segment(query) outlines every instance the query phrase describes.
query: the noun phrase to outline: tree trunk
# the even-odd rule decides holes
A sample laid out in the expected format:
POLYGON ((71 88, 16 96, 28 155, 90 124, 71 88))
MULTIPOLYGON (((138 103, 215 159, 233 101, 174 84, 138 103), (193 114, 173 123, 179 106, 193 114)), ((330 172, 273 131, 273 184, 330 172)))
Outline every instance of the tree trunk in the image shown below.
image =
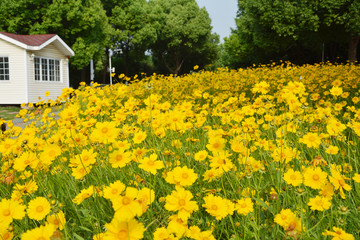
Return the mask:
POLYGON ((184 59, 183 59, 180 61, 178 57, 175 57, 175 69, 171 68, 168 64, 165 58, 164 54, 162 54, 162 58, 164 63, 166 67, 172 74, 177 75, 181 68, 184 62, 184 59))
POLYGON ((348 58, 351 63, 355 63, 355 62, 357 59, 357 47, 360 37, 360 36, 356 34, 356 35, 351 34, 350 36, 349 43, 348 54, 348 58))

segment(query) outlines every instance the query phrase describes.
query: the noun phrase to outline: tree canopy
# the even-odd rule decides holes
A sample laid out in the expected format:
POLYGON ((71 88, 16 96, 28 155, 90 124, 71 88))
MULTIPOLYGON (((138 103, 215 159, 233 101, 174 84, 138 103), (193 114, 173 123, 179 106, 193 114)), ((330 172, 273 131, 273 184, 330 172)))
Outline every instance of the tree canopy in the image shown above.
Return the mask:
POLYGON ((256 62, 284 59, 299 63, 305 63, 318 62, 322 60, 322 53, 326 51, 326 57, 330 60, 334 60, 338 57, 355 61, 357 52, 357 44, 359 40, 360 30, 359 26, 360 22, 360 5, 359 1, 349 0, 325 0, 321 1, 305 0, 238 0, 239 7, 236 21, 237 27, 229 38, 226 39, 224 45, 226 50, 229 55, 235 57, 229 63, 234 65, 249 64, 256 62))
POLYGON ((75 57, 71 58, 71 66, 81 69, 89 65, 91 59, 95 60, 99 69, 103 69, 103 77, 104 81, 108 65, 108 49, 112 49, 114 53, 114 63, 120 66, 122 72, 129 74, 135 74, 142 70, 151 63, 153 67, 147 67, 153 71, 164 73, 183 73, 189 71, 195 65, 204 66, 211 63, 217 56, 218 35, 211 33, 211 21, 205 8, 200 9, 195 0, 61 0, 52 1, 42 0, 1 0, 0 5, 0 30, 7 32, 19 34, 37 34, 54 33, 60 36, 75 52, 75 57))
POLYGON ((157 40, 152 44, 151 49, 155 60, 158 64, 162 63, 171 73, 176 74, 180 72, 180 70, 187 71, 197 64, 203 66, 210 63, 216 58, 217 50, 218 36, 211 33, 211 20, 205 8, 200 9, 195 0, 150 0, 149 3, 152 10, 151 15, 152 24, 156 29, 157 40))
POLYGON ((21 0, 15 1, 9 0, 5 0, 0 2, 0 29, 4 31, 20 34, 35 34, 56 33, 76 52, 70 63, 80 69, 88 65, 91 59, 100 60, 103 54, 105 46, 109 44, 109 36, 111 29, 102 4, 100 0, 59 0, 55 1, 35 0, 21 0))

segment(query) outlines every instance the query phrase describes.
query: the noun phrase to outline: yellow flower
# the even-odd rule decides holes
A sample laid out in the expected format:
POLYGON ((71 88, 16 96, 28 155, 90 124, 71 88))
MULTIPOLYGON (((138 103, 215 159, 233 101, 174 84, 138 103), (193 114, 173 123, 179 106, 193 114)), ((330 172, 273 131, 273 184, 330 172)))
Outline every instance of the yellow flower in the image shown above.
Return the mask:
POLYGON ((225 151, 220 151, 218 152, 214 152, 214 156, 210 156, 210 167, 214 169, 217 169, 222 172, 228 172, 233 169, 235 168, 235 166, 229 158, 232 155, 225 151))
POLYGON ((7 229, 3 230, 1 229, 1 225, 0 228, 0 239, 5 240, 9 240, 13 239, 14 235, 15 234, 11 231, 5 230, 7 229))
POLYGON ((24 171, 27 166, 29 166, 33 169, 35 169, 38 165, 40 161, 34 152, 24 152, 20 157, 16 158, 15 159, 14 165, 14 169, 18 171, 24 171))
POLYGON ((62 152, 60 147, 54 144, 50 145, 46 145, 43 149, 43 151, 40 155, 40 160, 42 164, 49 165, 60 155, 61 155, 62 152))
POLYGON ((49 90, 48 92, 47 90, 45 93, 45 96, 49 96, 50 94, 49 90))
POLYGON ((17 201, 12 200, 3 198, 0 202, 0 228, 1 230, 3 226, 5 230, 13 220, 13 219, 17 219, 20 220, 25 217, 25 212, 26 206, 17 201))
POLYGON ((284 172, 284 179, 288 185, 289 184, 290 184, 294 186, 298 186, 303 183, 303 178, 302 174, 298 171, 294 171, 293 169, 289 169, 285 174, 284 172))
POLYGON ((74 168, 72 168, 72 173, 71 173, 74 178, 78 180, 83 178, 84 177, 91 171, 92 167, 92 165, 88 166, 84 168, 84 167, 80 165, 74 168))
POLYGON ((305 144, 310 148, 314 148, 317 149, 321 143, 321 137, 316 133, 312 133, 310 132, 303 136, 304 137, 300 139, 300 143, 301 142, 305 144))
POLYGON ((155 194, 153 190, 146 187, 145 187, 138 191, 138 192, 136 200, 139 202, 142 207, 143 214, 147 209, 149 204, 150 205, 155 199, 155 194))
POLYGON ((235 205, 235 210, 236 210, 238 214, 243 215, 247 215, 249 213, 254 211, 253 206, 253 202, 252 204, 251 198, 240 198, 242 199, 236 201, 238 202, 235 205))
POLYGON ((326 184, 327 180, 327 173, 321 170, 322 169, 318 167, 312 168, 308 167, 310 168, 306 168, 304 174, 304 184, 314 189, 320 189, 326 184))
POLYGON ((178 211, 178 217, 184 221, 185 221, 189 218, 192 213, 193 212, 198 210, 198 207, 196 201, 192 201, 190 200, 194 197, 193 196, 190 191, 188 191, 183 188, 179 187, 169 195, 166 198, 166 200, 165 209, 169 211, 178 211))
POLYGON ((194 171, 193 169, 190 169, 185 166, 183 167, 177 167, 172 170, 173 171, 168 172, 168 174, 165 180, 169 183, 174 184, 185 187, 191 185, 197 180, 198 176, 194 171))
POLYGON ((199 162, 200 162, 206 159, 208 155, 208 152, 206 150, 202 150, 198 152, 197 152, 194 157, 195 160, 199 162))
POLYGON ((16 184, 16 190, 21 192, 24 195, 32 194, 33 193, 38 189, 38 185, 37 185, 36 181, 30 180, 26 182, 25 181, 24 185, 16 184))
POLYGON ((296 214, 289 209, 282 209, 280 213, 275 215, 274 222, 280 225, 281 226, 288 232, 292 235, 296 235, 296 234, 300 233, 305 230, 305 228, 301 222, 302 221, 298 218, 297 218, 296 214))
POLYGON ((355 173, 352 179, 357 183, 360 183, 360 174, 356 173, 355 173))
POLYGON ((226 140, 220 137, 214 137, 209 139, 209 144, 206 145, 207 148, 212 152, 218 152, 222 151, 225 146, 226 140))
POLYGON ((129 163, 132 161, 132 153, 130 152, 126 152, 122 149, 120 149, 115 151, 109 155, 109 162, 113 168, 117 168, 120 167, 120 168, 124 167, 129 163))
POLYGON ((210 215, 215 216, 216 220, 220 220, 224 218, 228 215, 233 213, 234 209, 234 205, 230 200, 221 198, 221 197, 211 194, 204 197, 204 199, 205 203, 202 205, 210 215))
POLYGON ((266 82, 262 81, 259 83, 255 84, 255 85, 252 89, 251 91, 254 93, 257 93, 258 92, 262 94, 266 94, 268 92, 270 85, 266 82))
POLYGON ((146 138, 147 136, 146 132, 139 130, 141 131, 139 131, 134 134, 133 141, 135 144, 139 144, 143 142, 146 138))
POLYGON ((46 224, 48 225, 38 227, 33 229, 29 230, 22 234, 22 240, 50 240, 52 236, 56 229, 55 228, 52 224, 46 224))
POLYGON ((333 228, 333 232, 326 230, 326 231, 322 233, 322 235, 326 236, 330 236, 334 237, 331 239, 336 240, 355 240, 354 236, 350 234, 345 232, 345 231, 340 228, 334 226, 333 228))
POLYGON ((349 178, 342 176, 339 171, 338 171, 334 168, 332 168, 332 176, 329 176, 329 179, 330 181, 333 185, 335 189, 340 191, 340 194, 341 198, 345 199, 345 197, 344 188, 346 191, 350 191, 352 189, 350 185, 345 182, 345 180, 349 179, 349 178))
POLYGON ((80 192, 73 200, 74 203, 79 205, 80 204, 86 199, 90 197, 94 194, 94 186, 89 186, 88 188, 84 189, 83 188, 80 192))
POLYGON ((340 134, 340 133, 346 129, 346 126, 336 119, 335 118, 331 118, 328 122, 326 128, 328 133, 332 136, 336 136, 340 134))
POLYGON ((334 155, 338 153, 339 152, 339 148, 336 146, 330 146, 326 149, 326 153, 334 155))
POLYGON ((153 236, 154 238, 152 239, 157 240, 174 240, 178 238, 175 238, 174 234, 172 234, 169 230, 164 227, 160 227, 156 229, 153 236))
POLYGON ((56 229, 63 230, 66 223, 65 215, 64 215, 63 211, 59 210, 56 214, 49 215, 46 219, 47 223, 52 224, 56 229))
POLYGON ((120 129, 116 128, 117 123, 115 122, 97 122, 95 126, 95 130, 91 133, 90 138, 91 140, 102 143, 111 143, 115 142, 116 138, 118 137, 120 129))
POLYGON ((27 213, 29 217, 29 218, 34 219, 39 221, 43 219, 50 213, 51 207, 51 206, 47 199, 43 197, 37 197, 29 202, 28 204, 27 213))
MULTIPOLYGON (((170 216, 168 221, 169 221, 168 227, 167 228, 170 233, 173 233, 180 238, 185 235, 188 230, 187 221, 187 220, 185 221, 180 218, 179 218, 177 214, 170 216)), ((177 237, 176 239, 178 239, 177 237)))
POLYGON ((331 88, 330 91, 331 94, 336 97, 341 95, 343 92, 342 88, 340 87, 335 86, 331 88))
POLYGON ((110 223, 106 224, 105 225, 106 230, 107 229, 103 236, 102 240, 136 240, 143 239, 143 234, 146 229, 145 228, 143 224, 134 219, 130 219, 129 221, 124 221, 121 219, 114 217, 112 221, 110 223))
POLYGON ((127 187, 125 194, 119 196, 112 199, 110 199, 112 203, 112 204, 115 211, 114 219, 115 217, 123 221, 127 221, 130 219, 143 214, 143 207, 140 203, 140 202, 135 199, 137 198, 139 191, 136 189, 131 187, 127 187))
POLYGON ((146 157, 140 160, 139 161, 139 168, 140 168, 146 171, 150 172, 150 173, 155 175, 157 172, 157 170, 164 168, 164 164, 162 161, 158 160, 157 161, 157 156, 154 152, 154 154, 151 154, 150 157, 146 157))
POLYGON ((104 188, 103 193, 104 191, 104 198, 111 200, 112 199, 116 197, 120 196, 120 194, 124 191, 126 187, 125 184, 118 180, 113 183, 112 183, 108 186, 104 188))
POLYGON ((320 192, 320 195, 330 200, 331 200, 333 195, 334 195, 334 188, 332 184, 328 182, 322 187, 322 188, 320 192))
POLYGON ((312 210, 316 210, 321 211, 326 210, 330 208, 331 204, 328 198, 323 197, 319 196, 314 197, 316 198, 310 198, 308 204, 311 208, 312 210))
POLYGON ((76 167, 80 166, 85 168, 88 167, 96 162, 96 159, 97 153, 92 150, 94 149, 89 149, 91 150, 83 150, 80 155, 76 155, 75 157, 71 159, 70 164, 71 167, 76 167))

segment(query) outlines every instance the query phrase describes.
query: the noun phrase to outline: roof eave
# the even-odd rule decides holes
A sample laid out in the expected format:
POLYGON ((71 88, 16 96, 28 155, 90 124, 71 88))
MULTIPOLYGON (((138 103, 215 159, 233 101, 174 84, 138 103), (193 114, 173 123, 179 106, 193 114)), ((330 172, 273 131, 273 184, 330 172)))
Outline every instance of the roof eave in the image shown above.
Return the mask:
POLYGON ((75 55, 72 49, 57 35, 55 35, 55 36, 51 38, 39 46, 37 46, 38 49, 36 50, 40 50, 50 44, 54 42, 60 44, 63 49, 64 54, 68 56, 73 56, 75 55))
POLYGON ((29 46, 21 42, 9 37, 5 35, 0 33, 0 39, 2 39, 13 44, 23 48, 25 49, 29 46))
POLYGON ((45 42, 39 46, 31 46, 23 43, 7 36, 0 33, 0 39, 2 39, 15 45, 27 50, 37 51, 42 49, 48 45, 55 41, 57 41, 57 43, 61 45, 63 53, 68 56, 73 56, 75 55, 72 49, 57 35, 56 35, 45 42))

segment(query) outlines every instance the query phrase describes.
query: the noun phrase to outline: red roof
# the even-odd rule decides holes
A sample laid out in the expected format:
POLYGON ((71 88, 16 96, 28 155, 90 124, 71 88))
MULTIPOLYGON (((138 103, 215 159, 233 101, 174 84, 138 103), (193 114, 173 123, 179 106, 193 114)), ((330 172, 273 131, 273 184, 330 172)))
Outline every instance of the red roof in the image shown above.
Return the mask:
POLYGON ((14 34, 10 33, 0 32, 0 34, 2 34, 13 39, 23 43, 29 46, 39 46, 47 41, 53 37, 57 35, 53 34, 48 34, 30 35, 22 35, 14 34))

